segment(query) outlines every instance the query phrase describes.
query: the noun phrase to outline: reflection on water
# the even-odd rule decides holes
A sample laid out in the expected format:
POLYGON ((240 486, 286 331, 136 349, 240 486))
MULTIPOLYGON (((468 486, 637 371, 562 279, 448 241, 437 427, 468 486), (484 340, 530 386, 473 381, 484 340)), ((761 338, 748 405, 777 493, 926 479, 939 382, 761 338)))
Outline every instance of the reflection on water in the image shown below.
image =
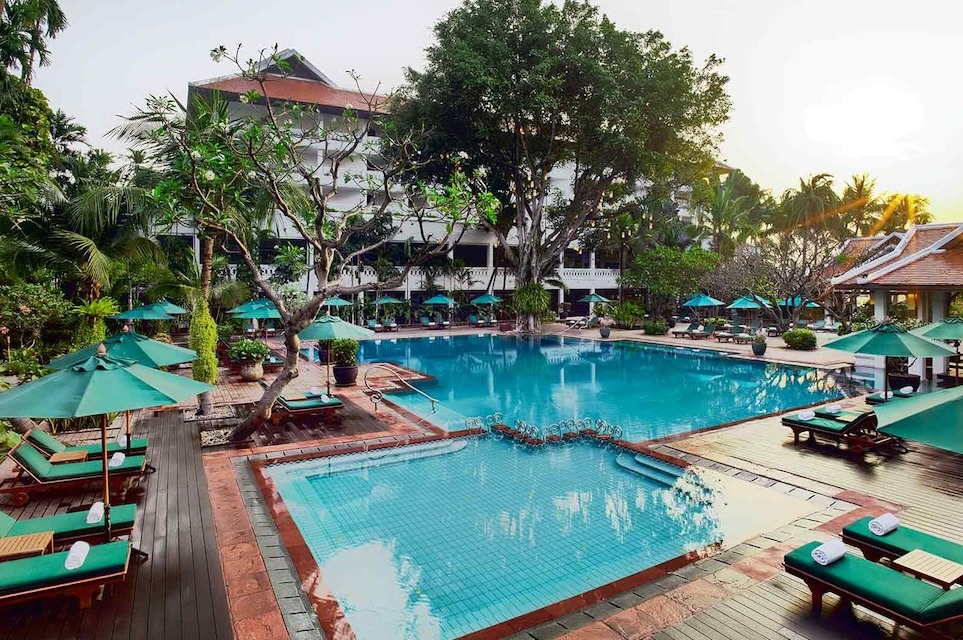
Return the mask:
POLYGON ((465 416, 484 416, 500 411, 511 424, 517 419, 543 427, 569 418, 600 418, 624 428, 626 440, 641 441, 839 398, 842 394, 832 377, 814 369, 727 358, 713 352, 620 342, 606 343, 569 338, 520 338, 489 336, 447 336, 443 340, 413 339, 362 343, 362 361, 390 361, 434 376, 436 381, 422 384, 428 393, 442 401, 442 410, 432 415, 428 402, 413 392, 394 394, 394 401, 439 425, 461 430, 465 416))

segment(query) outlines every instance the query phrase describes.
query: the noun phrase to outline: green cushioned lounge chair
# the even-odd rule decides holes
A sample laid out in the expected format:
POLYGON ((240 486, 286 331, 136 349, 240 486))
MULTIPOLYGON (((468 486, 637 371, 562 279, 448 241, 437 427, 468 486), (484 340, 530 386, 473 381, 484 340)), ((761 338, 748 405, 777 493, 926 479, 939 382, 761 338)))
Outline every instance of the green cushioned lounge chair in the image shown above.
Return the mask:
POLYGON ((937 629, 942 626, 963 619, 963 589, 954 589, 949 591, 915 578, 884 565, 850 554, 826 566, 820 565, 812 559, 811 552, 821 543, 811 542, 791 552, 783 558, 786 572, 802 579, 812 592, 812 610, 816 615, 820 612, 824 593, 835 593, 845 600, 858 604, 911 628, 941 635, 937 629))
POLYGON ((730 341, 745 333, 745 327, 741 325, 733 325, 729 331, 723 331, 716 334, 715 336, 719 342, 730 341))
POLYGON ((957 563, 963 564, 963 545, 913 529, 902 524, 895 530, 883 536, 877 536, 868 529, 873 516, 867 516, 856 521, 845 527, 842 532, 842 537, 845 542, 860 549, 868 560, 894 559, 918 549, 957 563))
POLYGON ((801 433, 808 433, 810 441, 815 441, 817 435, 825 437, 836 442, 837 446, 842 442, 846 442, 849 447, 855 450, 862 451, 872 449, 896 442, 894 438, 881 434, 877 431, 878 423, 877 416, 872 412, 865 412, 857 415, 848 421, 838 416, 830 418, 817 416, 809 420, 801 420, 798 412, 782 417, 782 424, 792 430, 794 435, 794 442, 798 444, 801 433))
POLYGON ((692 321, 686 329, 675 329, 671 331, 672 335, 676 337, 681 337, 686 335, 690 333, 697 332, 701 323, 692 321))
MULTIPOLYGON (((53 464, 38 450, 24 439, 11 449, 6 455, 20 467, 17 475, 0 483, 0 493, 12 494, 14 505, 23 506, 28 502, 31 494, 76 488, 102 480, 102 458, 82 462, 53 464)), ((144 475, 147 467, 146 460, 143 456, 127 456, 121 466, 108 468, 108 476, 112 486, 118 486, 130 480, 144 475)))
POLYGON ((419 320, 422 327, 430 330, 438 328, 436 324, 427 317, 429 316, 420 316, 419 320))
POLYGON ((398 331, 399 327, 394 317, 390 317, 385 321, 384 327, 386 331, 398 331))
MULTIPOLYGON (((86 521, 88 511, 86 509, 73 512, 17 520, 0 511, 0 537, 9 537, 25 535, 48 531, 52 531, 54 535, 54 544, 59 545, 78 540, 93 539, 102 541, 104 537, 104 522, 102 518, 98 523, 90 524, 86 521)), ((123 504, 110 507, 111 533, 116 536, 129 535, 134 527, 136 515, 136 504, 123 504)))
POLYGON ((4 605, 57 595, 65 595, 77 598, 81 609, 89 608, 94 597, 104 585, 124 580, 128 572, 131 549, 130 543, 124 540, 91 546, 83 565, 76 569, 68 571, 64 566, 68 551, 61 552, 0 562, 0 605, 4 605))
POLYGON ((367 328, 377 332, 384 331, 384 326, 379 323, 374 319, 368 319, 366 322, 367 328))
MULTIPOLYGON (((865 400, 867 404, 874 405, 883 403, 883 392, 877 392, 867 396, 865 400)), ((896 400, 914 397, 920 393, 904 393, 898 390, 890 391, 893 395, 888 401, 896 400)))
POLYGON ((708 324, 704 326, 703 331, 696 331, 685 334, 686 336, 692 339, 700 339, 707 338, 713 335, 716 329, 716 324, 708 324))
MULTIPOLYGON (((68 446, 42 429, 31 429, 24 436, 34 447, 49 456, 58 453, 84 451, 89 458, 96 457, 102 452, 102 443, 98 442, 92 444, 68 446)), ((148 439, 131 437, 130 455, 143 455, 148 447, 148 439)), ((128 453, 127 448, 123 445, 115 441, 109 441, 107 451, 108 455, 118 452, 128 453)))

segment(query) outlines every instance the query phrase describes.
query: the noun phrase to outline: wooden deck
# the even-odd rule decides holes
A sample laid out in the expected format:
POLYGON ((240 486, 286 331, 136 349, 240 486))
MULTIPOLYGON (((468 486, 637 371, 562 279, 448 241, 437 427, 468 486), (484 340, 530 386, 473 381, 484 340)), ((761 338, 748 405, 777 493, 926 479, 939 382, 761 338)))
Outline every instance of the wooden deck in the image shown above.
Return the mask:
MULTIPOLYGON (((151 445, 149 460, 158 470, 141 482, 141 490, 117 497, 117 502, 136 501, 139 509, 133 539, 136 546, 150 554, 150 559, 132 567, 127 580, 113 589, 113 593, 84 611, 79 611, 75 603, 66 599, 47 599, 0 609, 0 638, 22 640, 48 639, 192 639, 219 640, 233 637, 221 568, 213 529, 211 509, 196 429, 182 422, 179 413, 171 412, 155 417, 148 413, 135 422, 135 434, 149 437, 151 445)), ((62 513, 88 505, 99 497, 93 492, 32 501, 21 511, 5 503, 2 510, 16 518, 62 513)))

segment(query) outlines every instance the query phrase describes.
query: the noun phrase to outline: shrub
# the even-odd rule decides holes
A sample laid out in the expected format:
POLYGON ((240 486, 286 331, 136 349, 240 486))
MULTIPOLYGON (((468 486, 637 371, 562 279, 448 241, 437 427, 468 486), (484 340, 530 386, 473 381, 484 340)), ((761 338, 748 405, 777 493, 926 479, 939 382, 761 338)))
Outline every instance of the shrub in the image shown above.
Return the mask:
POLYGON ((243 339, 232 345, 228 351, 228 355, 230 359, 238 361, 264 361, 270 354, 270 350, 264 343, 258 340, 248 339, 243 339))
POLYGON ((189 334, 190 334, 190 347, 197 352, 198 358, 192 362, 193 378, 197 380, 211 384, 216 384, 218 376, 216 349, 217 339, 217 327, 210 313, 207 301, 201 298, 195 306, 191 319, 189 334))
POLYGON ((80 305, 73 311, 81 320, 75 336, 74 347, 78 349, 104 341, 106 335, 106 326, 105 319, 118 313, 120 308, 116 301, 108 297, 104 297, 80 305))
POLYGON ((511 302, 512 306, 517 313, 533 315, 540 318, 550 311, 550 294, 540 283, 530 282, 519 287, 511 296, 511 302))
POLYGON ((359 345, 358 341, 353 339, 335 339, 330 343, 332 365, 342 367, 349 367, 357 365, 357 356, 359 345))
POLYGON ((667 335, 669 328, 668 323, 663 320, 648 320, 643 322, 643 329, 645 334, 650 335, 667 335))
POLYGON ((614 321, 616 327, 626 329, 630 329, 634 327, 636 322, 644 317, 644 309, 637 304, 631 301, 627 301, 622 303, 611 303, 596 312, 600 315, 610 316, 614 321))
POLYGON ((763 333, 758 333, 753 339, 753 343, 758 344, 767 344, 767 336, 763 333))
POLYGON ((12 349, 9 354, 9 358, 4 364, 0 365, 0 374, 8 376, 16 376, 20 384, 24 383, 43 376, 46 373, 44 365, 40 364, 39 356, 36 350, 32 348, 23 348, 19 349, 12 349))
POLYGON ((817 344, 816 333, 808 329, 792 329, 783 333, 782 337, 788 347, 795 350, 812 350, 816 348, 817 344))

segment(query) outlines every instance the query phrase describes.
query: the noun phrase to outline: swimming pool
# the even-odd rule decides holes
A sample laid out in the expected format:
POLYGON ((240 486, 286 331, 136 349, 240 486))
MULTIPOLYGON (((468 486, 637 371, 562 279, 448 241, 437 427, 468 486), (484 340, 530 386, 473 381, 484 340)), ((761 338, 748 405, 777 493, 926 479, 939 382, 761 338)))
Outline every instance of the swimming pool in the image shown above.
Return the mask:
POLYGON ((362 362, 388 361, 432 375, 436 381, 415 384, 441 402, 434 414, 429 402, 414 392, 388 394, 392 401, 445 430, 465 429, 465 417, 480 417, 499 412, 509 425, 519 420, 542 427, 571 418, 603 419, 623 428, 625 441, 644 441, 840 398, 843 394, 833 377, 814 369, 725 357, 716 351, 662 346, 625 341, 611 342, 555 337, 530 338, 481 335, 366 340, 360 344, 362 362))
POLYGON ((480 630, 591 590, 714 543, 734 544, 814 511, 811 504, 758 486, 703 470, 700 477, 646 457, 580 442, 535 451, 489 436, 440 441, 378 452, 271 465, 265 468, 317 564, 324 589, 330 591, 359 640, 445 640, 480 630))

